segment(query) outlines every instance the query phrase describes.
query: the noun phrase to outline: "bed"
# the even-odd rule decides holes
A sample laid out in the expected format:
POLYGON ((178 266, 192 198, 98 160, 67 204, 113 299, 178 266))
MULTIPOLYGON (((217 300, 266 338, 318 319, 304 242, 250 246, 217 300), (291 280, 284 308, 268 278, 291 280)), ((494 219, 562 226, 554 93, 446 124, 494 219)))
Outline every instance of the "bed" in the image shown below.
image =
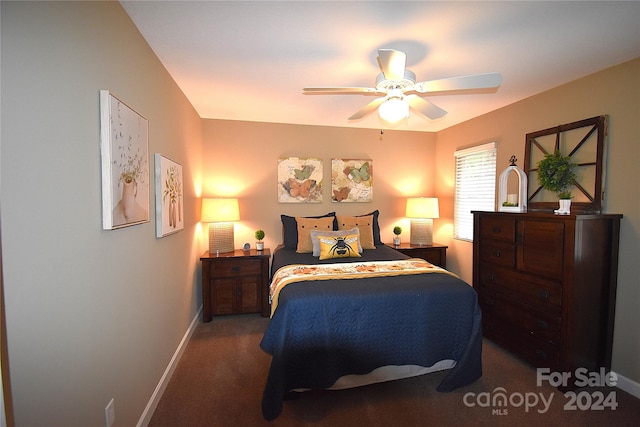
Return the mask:
POLYGON ((378 211, 341 223, 333 213, 314 219, 336 217, 326 230, 313 230, 311 244, 320 245, 322 253, 319 257, 315 246, 310 253, 300 249, 303 240, 308 244, 299 223, 311 223, 299 217, 295 219, 297 236, 283 216, 284 242, 273 254, 270 296, 272 307, 271 319, 260 345, 272 358, 263 394, 262 409, 264 418, 271 421, 280 415, 285 397, 292 391, 353 387, 444 370, 450 370, 436 389, 442 393, 475 382, 482 374, 482 345, 481 314, 473 288, 453 274, 419 259, 411 258, 381 243, 377 221, 378 211), (326 235, 331 235, 333 244, 321 242, 326 235))

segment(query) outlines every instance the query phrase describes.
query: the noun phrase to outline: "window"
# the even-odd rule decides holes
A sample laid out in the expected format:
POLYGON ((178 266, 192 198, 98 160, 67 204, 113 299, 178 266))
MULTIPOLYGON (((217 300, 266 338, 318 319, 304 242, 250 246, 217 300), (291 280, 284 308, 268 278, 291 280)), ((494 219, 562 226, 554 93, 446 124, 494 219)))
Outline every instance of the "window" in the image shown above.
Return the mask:
POLYGON ((469 241, 473 241, 473 216, 470 212, 474 210, 495 211, 496 163, 496 143, 492 142, 463 150, 459 150, 454 153, 456 161, 455 174, 454 227, 454 238, 469 241))

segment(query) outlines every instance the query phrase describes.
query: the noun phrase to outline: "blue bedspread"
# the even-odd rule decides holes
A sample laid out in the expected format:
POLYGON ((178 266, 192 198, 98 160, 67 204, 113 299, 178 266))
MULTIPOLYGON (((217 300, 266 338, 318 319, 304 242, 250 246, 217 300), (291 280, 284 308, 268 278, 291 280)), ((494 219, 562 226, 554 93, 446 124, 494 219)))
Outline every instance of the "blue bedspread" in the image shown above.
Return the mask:
POLYGON ((428 367, 443 359, 455 360, 456 364, 437 388, 438 391, 449 391, 473 382, 482 376, 481 356, 482 346, 481 315, 475 290, 464 282, 448 274, 430 273, 429 274, 349 280, 311 281, 290 284, 281 290, 278 306, 259 346, 273 357, 263 395, 262 408, 264 418, 271 421, 280 415, 285 394, 297 388, 323 389, 331 386, 340 377, 349 374, 366 374, 379 367, 389 365, 417 365, 428 367))

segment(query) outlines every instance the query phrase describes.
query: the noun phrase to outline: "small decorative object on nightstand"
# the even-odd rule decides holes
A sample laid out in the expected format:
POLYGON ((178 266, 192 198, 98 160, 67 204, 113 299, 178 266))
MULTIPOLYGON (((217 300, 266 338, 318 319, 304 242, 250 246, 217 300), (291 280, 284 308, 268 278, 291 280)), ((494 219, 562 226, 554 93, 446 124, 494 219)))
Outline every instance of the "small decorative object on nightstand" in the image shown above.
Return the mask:
POLYGON ((249 251, 238 250, 218 254, 206 252, 201 256, 202 269, 203 322, 209 322, 216 315, 256 313, 261 313, 263 317, 268 317, 270 313, 268 297, 268 286, 270 250, 266 249, 259 251, 253 249, 249 251))
POLYGON ((256 244, 256 249, 261 252, 264 248, 264 244, 263 240, 265 236, 265 232, 261 229, 255 231, 255 237, 257 241, 256 244))
POLYGON ((433 264, 446 269, 446 251, 448 247, 434 242, 433 245, 428 246, 422 245, 416 245, 408 243, 401 243, 399 246, 392 245, 393 248, 413 258, 421 258, 433 264))
POLYGON ((398 247, 401 243, 401 240, 400 235, 402 232, 402 228, 399 226, 395 226, 393 229, 394 236, 393 241, 394 246, 398 247))

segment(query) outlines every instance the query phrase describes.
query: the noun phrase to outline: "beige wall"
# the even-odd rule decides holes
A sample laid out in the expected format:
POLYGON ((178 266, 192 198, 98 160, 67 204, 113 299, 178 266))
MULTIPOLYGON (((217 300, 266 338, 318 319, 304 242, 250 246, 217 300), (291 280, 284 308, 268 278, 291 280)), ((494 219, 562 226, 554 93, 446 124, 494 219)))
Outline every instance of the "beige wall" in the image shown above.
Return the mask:
MULTIPOLYGON (((202 122, 117 2, 1 2, 2 16, 2 134, 1 178, 2 188, 2 251, 10 369, 16 426, 105 426, 104 407, 115 397, 116 426, 135 426, 201 303, 197 261, 200 251, 197 232, 196 195, 201 175, 202 122), (149 154, 159 152, 182 164, 185 172, 185 230, 172 236, 156 240, 154 215, 149 223, 112 231, 102 231, 101 204, 99 89, 106 89, 117 95, 149 120, 149 154)), ((153 160, 151 156, 148 181, 153 183, 153 160)))
MULTIPOLYGON (((562 86, 437 133, 437 164, 436 183, 441 199, 453 197, 452 175, 454 169, 453 152, 468 145, 491 141, 498 141, 498 176, 509 164, 509 157, 514 153, 519 160, 518 165, 524 167, 524 138, 527 133, 578 120, 601 115, 609 115, 609 128, 607 154, 604 212, 624 214, 621 226, 619 270, 613 358, 613 370, 636 382, 640 382, 640 317, 640 288, 638 284, 640 269, 638 258, 640 251, 640 191, 637 174, 640 159, 640 58, 562 86)), ((451 250, 454 259, 466 280, 471 281, 472 261, 472 243, 453 240, 451 250)), ((445 227, 445 219, 440 219, 440 225, 445 227)))
POLYGON ((266 247, 273 248, 282 241, 280 214, 295 216, 322 214, 332 211, 349 215, 366 213, 379 208, 382 241, 392 242, 392 228, 396 223, 404 227, 403 238, 409 241, 409 223, 404 217, 406 196, 431 196, 435 194, 435 133, 405 132, 372 130, 213 120, 204 120, 203 173, 203 196, 235 196, 239 197, 241 221, 235 225, 236 248, 248 241, 253 247, 255 240, 252 233, 259 228, 264 229, 266 247), (318 204, 283 204, 277 202, 277 160, 281 157, 313 157, 322 159, 324 169, 323 202, 318 204), (370 203, 337 203, 331 201, 331 158, 373 159, 374 201, 370 203))
POLYGON ((380 208, 383 241, 390 241, 392 225, 404 224, 404 198, 410 195, 437 195, 441 201, 441 218, 435 221, 436 240, 450 245, 448 256, 450 269, 471 280, 471 244, 451 239, 453 150, 493 139, 498 142, 499 168, 505 167, 511 153, 522 159, 525 133, 600 114, 610 114, 609 152, 606 211, 623 213, 619 285, 613 368, 640 383, 639 286, 640 187, 635 186, 640 144, 640 60, 604 71, 436 134, 370 130, 208 120, 201 121, 117 2, 56 3, 46 2, 1 2, 2 72, 0 181, 2 185, 2 248, 9 355, 17 425, 104 425, 104 407, 113 396, 116 403, 116 425, 135 425, 201 303, 197 257, 207 245, 198 223, 199 196, 238 195, 242 219, 236 226, 236 245, 254 241, 253 232, 258 227, 266 230, 268 247, 281 242, 279 214, 304 215, 333 211, 357 214, 380 208), (178 234, 156 240, 154 222, 114 231, 101 230, 101 201, 98 90, 111 90, 149 119, 150 153, 159 152, 183 164, 185 175, 185 229, 178 234), (375 191, 374 203, 341 205, 331 203, 328 180, 322 205, 279 204, 276 200, 276 158, 283 156, 316 157, 323 159, 327 178, 331 157, 373 158, 375 191))

